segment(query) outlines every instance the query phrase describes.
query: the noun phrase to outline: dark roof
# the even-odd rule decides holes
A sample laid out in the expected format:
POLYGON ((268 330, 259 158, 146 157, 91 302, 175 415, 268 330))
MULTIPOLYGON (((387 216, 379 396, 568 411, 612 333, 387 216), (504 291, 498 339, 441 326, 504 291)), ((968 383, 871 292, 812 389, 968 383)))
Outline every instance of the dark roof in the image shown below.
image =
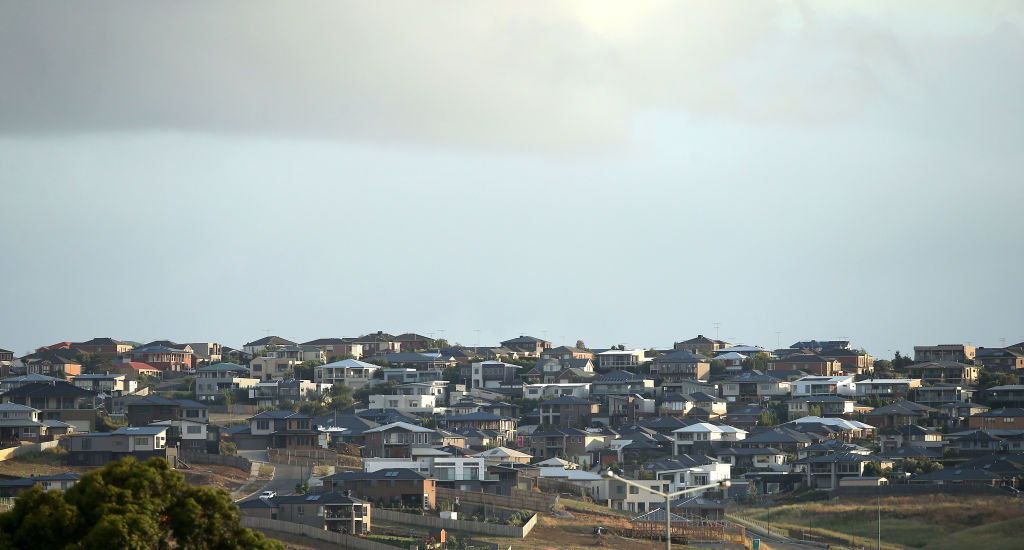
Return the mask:
POLYGON ((359 435, 365 430, 374 428, 380 425, 375 422, 358 416, 354 414, 345 414, 327 413, 313 419, 313 425, 318 426, 342 428, 346 430, 345 435, 359 435))
POLYGON ((300 418, 298 419, 306 418, 310 418, 309 416, 289 410, 267 410, 250 417, 249 420, 258 419, 277 419, 300 418))
POLYGON ((593 405, 598 403, 596 402, 571 396, 561 396, 556 398, 544 401, 539 404, 540 406, 549 405, 561 405, 565 404, 570 405, 593 405))
POLYGON ((898 435, 907 436, 930 435, 939 435, 937 431, 914 424, 892 427, 879 431, 880 435, 898 435))
POLYGON ((911 481, 941 481, 968 480, 979 480, 988 481, 1001 480, 1002 476, 983 469, 961 468, 949 468, 938 470, 916 476, 911 481))
POLYGON ((618 369, 612 371, 596 380, 595 383, 610 382, 633 381, 641 381, 647 378, 645 377, 623 369, 618 369))
POLYGON ((1024 409, 1018 408, 1001 408, 997 409, 991 409, 991 410, 973 415, 975 417, 1024 417, 1024 409))
POLYGON ((209 408, 205 404, 192 400, 174 400, 156 394, 140 397, 133 397, 126 401, 125 406, 135 406, 140 405, 145 406, 149 405, 170 406, 174 406, 192 408, 209 408))
POLYGON ((515 420, 509 417, 497 415, 492 413, 480 411, 470 413, 456 416, 444 417, 441 418, 442 421, 486 421, 509 420, 515 420))
POLYGON ((343 344, 347 343, 344 339, 340 338, 319 338, 300 344, 303 346, 315 346, 328 345, 343 344))
POLYGON ((921 416, 931 412, 936 412, 936 409, 923 405, 909 401, 901 401, 877 408, 867 413, 866 416, 878 416, 890 414, 894 414, 914 416, 921 416))
POLYGON ((2 395, 7 396, 45 396, 49 395, 72 396, 78 396, 82 397, 95 395, 95 393, 78 387, 66 382, 49 383, 41 382, 33 382, 9 390, 2 395))
POLYGON ((880 453, 881 457, 897 460, 912 458, 941 458, 940 453, 926 448, 914 445, 907 445, 880 453))
POLYGON ((816 354, 794 354, 786 357, 774 360, 775 363, 787 363, 791 362, 808 363, 821 363, 833 360, 816 354))
POLYGON ((656 357, 653 360, 654 363, 694 363, 711 360, 708 357, 701 354, 696 354, 686 350, 679 350, 656 357))
POLYGON ((154 353, 169 353, 192 354, 192 352, 177 348, 172 348, 160 345, 153 345, 129 350, 127 353, 131 355, 138 355, 154 353))
POLYGON ((815 396, 807 396, 790 399, 789 402, 812 402, 810 403, 824 402, 839 403, 849 401, 854 401, 854 399, 835 395, 819 395, 815 396))
POLYGON ((339 472, 322 479, 326 480, 335 481, 366 480, 417 479, 431 479, 430 477, 411 469, 405 468, 390 468, 388 469, 383 469, 372 472, 339 472))
POLYGON ((527 344, 546 343, 546 341, 535 337, 520 335, 522 336, 508 340, 500 342, 502 345, 517 344, 527 344))
POLYGON ((728 380, 725 381, 728 383, 776 383, 783 382, 786 380, 781 380, 772 376, 766 375, 762 372, 757 370, 752 370, 748 371, 745 371, 739 375, 728 380))
POLYGON ((296 345, 296 343, 286 339, 276 336, 267 336, 262 338, 261 338, 245 344, 246 347, 275 345, 296 345))
POLYGON ((748 433, 747 437, 743 440, 744 444, 758 443, 759 444, 777 444, 800 443, 812 443, 816 439, 806 434, 787 427, 775 427, 755 433, 748 433))
POLYGON ((884 460, 880 457, 869 454, 867 455, 849 452, 839 452, 820 456, 808 457, 797 461, 797 463, 822 463, 845 462, 879 462, 884 460))
POLYGON ((123 343, 114 339, 106 337, 101 337, 99 338, 94 338, 90 340, 83 342, 77 342, 72 344, 72 346, 94 346, 117 345, 123 345, 123 343))

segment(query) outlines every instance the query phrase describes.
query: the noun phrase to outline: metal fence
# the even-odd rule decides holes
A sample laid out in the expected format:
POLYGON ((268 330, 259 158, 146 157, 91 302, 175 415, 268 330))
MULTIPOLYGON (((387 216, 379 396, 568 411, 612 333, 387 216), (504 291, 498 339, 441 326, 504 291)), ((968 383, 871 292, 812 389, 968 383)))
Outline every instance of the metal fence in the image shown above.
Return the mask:
POLYGON ((513 526, 461 520, 444 519, 437 517, 409 514, 380 509, 374 509, 372 513, 373 520, 421 526, 431 528, 442 528, 450 530, 497 536, 519 538, 525 538, 536 524, 540 515, 536 514, 522 526, 513 526))

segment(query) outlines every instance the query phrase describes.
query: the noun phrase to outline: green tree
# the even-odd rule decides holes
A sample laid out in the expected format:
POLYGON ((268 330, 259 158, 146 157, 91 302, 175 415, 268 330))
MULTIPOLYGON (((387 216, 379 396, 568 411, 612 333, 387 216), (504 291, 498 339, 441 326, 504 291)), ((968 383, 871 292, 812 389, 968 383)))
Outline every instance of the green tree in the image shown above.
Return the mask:
POLYGON ((863 476, 872 477, 878 477, 883 475, 883 471, 879 463, 875 461, 865 463, 863 470, 863 476))
POLYGON ((344 409, 350 407, 354 402, 352 395, 352 388, 344 384, 335 384, 326 392, 329 399, 329 408, 337 410, 344 409))
POLYGON ((76 356, 76 360, 82 367, 83 374, 100 374, 109 369, 110 359, 90 352, 79 352, 76 356))
POLYGON ((320 365, 320 361, 307 361, 294 366, 291 370, 291 372, 293 379, 298 379, 310 381, 314 381, 315 367, 320 365))
POLYGON ((579 338, 576 342, 575 347, 581 350, 585 350, 590 351, 586 346, 583 340, 579 338))
POLYGON ((743 368, 747 370, 766 370, 772 357, 766 352, 761 352, 755 355, 747 357, 742 364, 743 368))
POLYGON ((822 416, 821 406, 811 406, 809 409, 809 416, 820 417, 822 416))
POLYGON ((227 492, 206 487, 187 486, 181 473, 171 469, 165 460, 154 457, 142 463, 125 458, 85 475, 75 486, 62 493, 57 490, 44 492, 37 486, 21 494, 10 511, 0 515, 0 549, 38 548, 83 549, 237 549, 284 550, 282 544, 241 526, 238 510, 232 503, 227 492))
POLYGON ((910 357, 901 355, 901 353, 897 350, 894 355, 894 358, 891 362, 891 367, 893 370, 902 371, 905 367, 914 363, 913 359, 910 357))
POLYGON ((774 426, 778 424, 778 418, 775 412, 769 409, 764 409, 759 416, 758 424, 762 426, 774 426))
POLYGON ((461 373, 459 365, 455 365, 444 368, 442 375, 445 381, 454 383, 458 383, 461 378, 461 373))

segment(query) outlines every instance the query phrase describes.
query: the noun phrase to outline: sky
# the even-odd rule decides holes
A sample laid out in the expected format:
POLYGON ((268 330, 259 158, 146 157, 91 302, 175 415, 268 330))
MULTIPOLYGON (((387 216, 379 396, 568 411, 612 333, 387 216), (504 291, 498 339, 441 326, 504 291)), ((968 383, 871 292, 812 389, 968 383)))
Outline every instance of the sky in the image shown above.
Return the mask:
POLYGON ((263 2, 0 2, 0 347, 21 354, 53 342, 107 336, 124 340, 216 341, 235 347, 271 333, 296 341, 406 330, 475 346, 530 333, 564 345, 660 347, 700 334, 769 348, 809 339, 846 339, 880 357, 939 342, 994 346, 1024 341, 1024 185, 1024 5, 1014 1, 845 2, 310 2, 302 4, 263 2))

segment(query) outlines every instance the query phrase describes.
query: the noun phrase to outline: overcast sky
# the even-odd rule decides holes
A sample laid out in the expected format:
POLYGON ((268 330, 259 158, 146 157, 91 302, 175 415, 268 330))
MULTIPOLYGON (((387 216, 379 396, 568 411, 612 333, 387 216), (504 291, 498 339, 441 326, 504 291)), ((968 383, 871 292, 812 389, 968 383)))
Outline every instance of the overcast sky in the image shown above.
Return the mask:
POLYGON ((803 339, 847 338, 879 357, 924 344, 955 343, 994 346, 1024 341, 1024 186, 1024 5, 1019 2, 506 2, 306 2, 19 2, 0 0, 0 347, 20 353, 58 341, 106 336, 129 340, 217 341, 235 347, 270 333, 299 341, 375 331, 413 331, 467 344, 489 344, 524 333, 571 344, 661 347, 701 334, 770 348, 803 339))

